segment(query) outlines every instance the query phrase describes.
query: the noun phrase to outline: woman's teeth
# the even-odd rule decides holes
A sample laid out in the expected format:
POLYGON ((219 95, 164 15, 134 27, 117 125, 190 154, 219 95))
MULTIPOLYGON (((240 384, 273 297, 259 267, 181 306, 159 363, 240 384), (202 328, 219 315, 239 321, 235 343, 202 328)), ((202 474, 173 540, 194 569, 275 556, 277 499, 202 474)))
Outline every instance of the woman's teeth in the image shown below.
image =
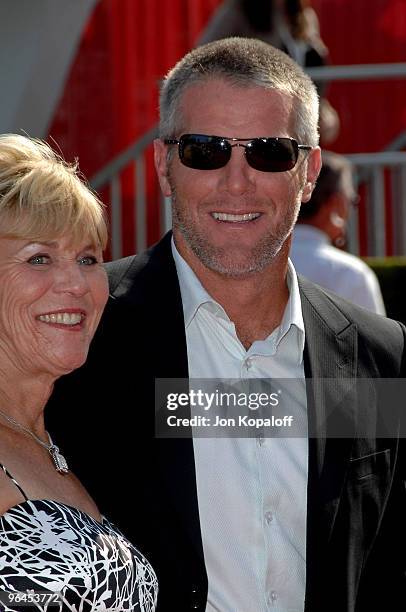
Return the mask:
POLYGON ((66 325, 75 325, 80 323, 83 319, 84 315, 80 313, 69 313, 63 312, 65 313, 55 313, 49 314, 39 315, 38 319, 46 323, 54 323, 66 325))

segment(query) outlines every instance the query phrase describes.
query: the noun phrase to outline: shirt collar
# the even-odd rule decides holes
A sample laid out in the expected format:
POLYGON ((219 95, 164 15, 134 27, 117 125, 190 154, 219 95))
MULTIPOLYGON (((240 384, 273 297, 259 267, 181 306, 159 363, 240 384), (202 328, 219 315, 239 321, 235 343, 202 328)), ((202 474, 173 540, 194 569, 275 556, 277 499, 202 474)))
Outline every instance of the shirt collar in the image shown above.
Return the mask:
POLYGON ((175 245, 173 236, 171 242, 171 247, 176 267, 180 288, 184 313, 185 326, 187 329, 198 310, 203 304, 210 304, 215 305, 224 310, 206 291, 196 275, 191 268, 179 253, 175 245))
POLYGON ((299 223, 295 225, 293 236, 294 240, 299 240, 312 241, 313 244, 330 244, 330 240, 327 234, 321 230, 311 225, 299 223))
POLYGON ((297 329, 298 351, 298 363, 302 363, 305 341, 305 329, 301 305, 301 301, 297 275, 294 267, 290 259, 288 259, 287 282, 289 293, 289 297, 280 326, 277 329, 277 334, 276 345, 278 345, 281 340, 289 331, 293 327, 297 329))
MULTIPOLYGON (((187 329, 200 307, 205 304, 219 316, 228 320, 229 319, 222 306, 215 301, 205 289, 194 272, 180 254, 176 248, 173 237, 172 236, 171 246, 178 277, 182 299, 184 313, 185 327, 187 329)), ((272 334, 276 333, 275 346, 278 346, 280 342, 293 326, 297 329, 299 363, 302 361, 305 341, 305 331, 297 275, 290 258, 288 261, 287 282, 289 293, 288 301, 280 325, 272 334)))

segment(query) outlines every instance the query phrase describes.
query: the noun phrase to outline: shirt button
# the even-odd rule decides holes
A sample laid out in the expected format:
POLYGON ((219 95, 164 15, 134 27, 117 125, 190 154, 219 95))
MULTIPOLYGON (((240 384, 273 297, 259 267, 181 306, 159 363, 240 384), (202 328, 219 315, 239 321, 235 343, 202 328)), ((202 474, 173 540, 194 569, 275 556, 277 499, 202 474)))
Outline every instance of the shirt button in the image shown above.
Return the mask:
POLYGON ((264 437, 258 437, 257 440, 257 442, 259 446, 263 446, 264 445, 266 440, 265 439, 264 437))
POLYGON ((274 605, 278 597, 277 592, 274 590, 273 589, 270 593, 270 600, 272 605, 274 605))
MULTIPOLYGON (((265 518, 268 525, 271 524, 274 518, 273 512, 269 511, 265 513, 265 518)), ((275 591, 273 591, 271 592, 271 596, 272 598, 272 593, 275 593, 275 591)))
POLYGON ((246 369, 250 369, 252 366, 252 360, 251 358, 247 358, 245 361, 245 365, 246 369))

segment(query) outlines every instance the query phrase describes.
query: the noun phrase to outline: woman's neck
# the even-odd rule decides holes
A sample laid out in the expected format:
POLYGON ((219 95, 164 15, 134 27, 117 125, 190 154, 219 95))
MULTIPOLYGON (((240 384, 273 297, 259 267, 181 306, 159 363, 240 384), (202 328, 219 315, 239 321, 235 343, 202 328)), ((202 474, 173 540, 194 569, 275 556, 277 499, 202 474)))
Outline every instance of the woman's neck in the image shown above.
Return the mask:
MULTIPOLYGON (((0 411, 23 426, 36 433, 41 436, 43 435, 45 430, 44 421, 44 408, 53 389, 53 381, 49 377, 25 376, 10 376, 10 373, 6 374, 0 367, 0 411)), ((10 423, 0 414, 1 424, 10 426, 10 423)))

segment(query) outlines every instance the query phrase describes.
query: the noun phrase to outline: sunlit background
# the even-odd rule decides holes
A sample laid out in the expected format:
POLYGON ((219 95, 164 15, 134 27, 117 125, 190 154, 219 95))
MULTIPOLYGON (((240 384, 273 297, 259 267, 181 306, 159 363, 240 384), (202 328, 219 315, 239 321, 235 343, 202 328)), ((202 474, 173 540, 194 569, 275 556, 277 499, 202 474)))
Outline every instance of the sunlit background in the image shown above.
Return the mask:
MULTIPOLYGON (((3 0, 0 4, 0 69, 2 88, 0 99, 0 131, 23 133, 48 139, 61 149, 67 160, 79 158, 80 167, 108 205, 112 237, 107 256, 113 258, 139 251, 159 238, 170 223, 169 207, 161 200, 152 163, 151 142, 156 130, 159 82, 171 66, 189 49, 193 47, 221 0, 20 0, 19 0, 3 0)), ((311 4, 319 19, 321 36, 330 52, 330 63, 323 77, 328 82, 326 96, 338 113, 341 125, 338 137, 327 145, 329 149, 351 156, 357 167, 361 200, 351 224, 349 249, 356 254, 381 256, 406 255, 406 16, 406 0, 313 0, 311 4)))

